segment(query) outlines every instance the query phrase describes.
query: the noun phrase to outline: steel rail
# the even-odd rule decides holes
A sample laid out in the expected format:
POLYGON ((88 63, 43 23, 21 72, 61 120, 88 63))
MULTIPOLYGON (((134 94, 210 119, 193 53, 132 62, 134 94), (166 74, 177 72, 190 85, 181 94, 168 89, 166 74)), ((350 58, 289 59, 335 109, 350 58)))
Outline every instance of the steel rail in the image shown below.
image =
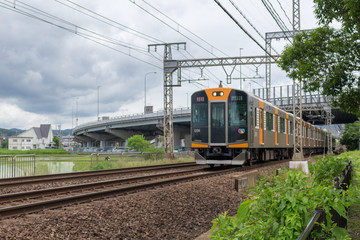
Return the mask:
POLYGON ((0 195, 0 203, 2 203, 10 201, 14 201, 20 199, 27 199, 39 197, 45 197, 45 195, 53 194, 68 193, 80 190, 86 190, 118 184, 123 184, 139 182, 159 178, 171 177, 172 176, 190 174, 204 171, 204 168, 200 168, 202 169, 189 170, 172 173, 157 174, 148 176, 134 177, 122 179, 119 179, 103 181, 79 184, 69 186, 65 186, 52 188, 21 192, 4 194, 0 195))
MULTIPOLYGON (((194 181, 194 180, 222 175, 237 171, 245 171, 254 169, 259 167, 258 165, 249 166, 234 168, 212 172, 194 175, 163 180, 142 184, 132 185, 134 186, 123 187, 100 191, 59 198, 38 202, 3 208, 0 209, 0 219, 27 213, 30 213, 40 211, 47 209, 52 209, 61 207, 75 203, 89 202, 91 200, 101 199, 112 196, 116 195, 127 194, 160 186, 171 184, 179 183, 189 181, 194 181)), ((285 162, 289 160, 282 160, 284 161, 268 162, 264 163, 259 166, 263 167, 285 162)))
POLYGON ((80 178, 102 176, 112 174, 136 173, 157 170, 162 170, 178 168, 187 167, 191 167, 198 166, 193 162, 188 163, 183 163, 171 164, 148 166, 128 168, 124 168, 101 170, 68 173, 54 174, 21 177, 0 179, 0 187, 15 186, 20 185, 41 183, 46 182, 53 181, 68 180, 80 178))

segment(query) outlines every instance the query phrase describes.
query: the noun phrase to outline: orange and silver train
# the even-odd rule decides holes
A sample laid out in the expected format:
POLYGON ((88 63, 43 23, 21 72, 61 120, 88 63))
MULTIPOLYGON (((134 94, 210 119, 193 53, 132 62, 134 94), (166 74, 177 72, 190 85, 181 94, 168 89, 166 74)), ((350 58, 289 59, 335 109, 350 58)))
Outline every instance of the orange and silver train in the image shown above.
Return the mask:
MULTIPOLYGON (((292 114, 288 113, 250 93, 240 90, 219 87, 221 88, 206 89, 194 93, 191 98, 191 146, 195 151, 195 159, 197 164, 208 164, 212 167, 214 164, 237 165, 250 164, 255 161, 261 161, 273 159, 278 159, 291 158, 293 153, 293 124, 294 118, 292 114)), ((326 150, 326 137, 325 132, 315 126, 303 121, 302 132, 303 150, 305 155, 312 153, 319 153, 326 150)), ((300 122, 297 117, 296 125, 300 122)))

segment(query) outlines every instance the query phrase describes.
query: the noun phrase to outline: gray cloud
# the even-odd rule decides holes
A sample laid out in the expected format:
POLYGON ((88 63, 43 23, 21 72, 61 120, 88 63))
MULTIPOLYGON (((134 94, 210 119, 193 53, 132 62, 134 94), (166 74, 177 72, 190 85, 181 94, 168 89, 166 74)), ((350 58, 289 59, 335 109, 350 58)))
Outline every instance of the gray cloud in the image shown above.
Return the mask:
MULTIPOLYGON (((53 124, 61 123, 70 128, 77 101, 79 119, 84 121, 96 119, 97 107, 97 86, 100 86, 100 107, 101 115, 118 115, 124 113, 134 113, 143 111, 144 91, 144 75, 148 72, 157 71, 157 75, 149 75, 147 81, 147 90, 148 102, 154 105, 154 109, 161 109, 163 96, 162 77, 162 70, 68 32, 54 26, 26 17, 0 7, 0 104, 6 104, 6 109, 13 109, 11 116, 15 119, 17 114, 30 116, 33 121, 13 122, 16 126, 0 117, 0 127, 9 128, 13 127, 26 128, 39 125, 42 119, 48 119, 53 124)), ((243 48, 242 55, 263 55, 262 51, 231 21, 213 1, 204 0, 198 1, 185 0, 181 5, 172 1, 152 1, 148 1, 210 43, 232 56, 239 56, 239 47, 243 48)), ((196 57, 210 57, 211 55, 181 35, 165 26, 157 20, 146 14, 129 1, 110 2, 81 0, 76 2, 109 18, 166 42, 187 41, 187 51, 196 57)), ((142 39, 112 26, 107 25, 63 6, 53 1, 26 1, 30 5, 39 7, 44 11, 54 14, 76 24, 119 40, 140 46, 146 50, 151 41, 142 39)), ((263 33, 277 30, 261 4, 248 0, 242 6, 246 13, 263 33)), ((174 89, 175 98, 174 103, 175 107, 186 106, 187 102, 186 96, 199 89, 200 85, 183 83, 183 87, 174 89)), ((218 79, 226 80, 222 69, 210 69, 218 78, 209 75, 212 80, 201 84, 212 87, 218 85, 218 79)), ((154 58, 147 57, 132 50, 130 54, 160 67, 162 63, 154 58)), ((183 77, 199 78, 200 73, 199 69, 183 70, 183 77)), ((196 40, 196 38, 182 28, 157 14, 170 25, 196 40)), ((184 50, 180 55, 175 48, 173 54, 174 59, 182 59, 191 57, 184 50)), ((243 67, 243 73, 255 76, 255 66, 243 67)), ((197 39, 196 41, 205 48, 221 56, 219 52, 197 39)), ((163 48, 159 47, 158 52, 151 52, 158 58, 162 58, 163 48)), ((111 46, 128 54, 130 50, 117 46, 111 46)), ((235 82, 228 87, 238 87, 239 83, 235 82)), ((280 78, 284 77, 284 73, 279 73, 280 78)), ((232 11, 237 18, 242 18, 232 11)), ((140 0, 136 2, 145 6, 140 0)))

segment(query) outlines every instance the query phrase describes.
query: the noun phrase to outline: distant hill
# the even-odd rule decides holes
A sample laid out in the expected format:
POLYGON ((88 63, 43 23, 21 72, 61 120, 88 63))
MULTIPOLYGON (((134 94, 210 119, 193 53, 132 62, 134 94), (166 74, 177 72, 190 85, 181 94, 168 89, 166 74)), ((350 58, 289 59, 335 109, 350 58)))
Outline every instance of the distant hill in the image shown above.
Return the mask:
POLYGON ((21 133, 25 131, 26 130, 23 130, 15 128, 12 128, 8 130, 13 131, 17 133, 21 133))
MULTIPOLYGON (((19 132, 18 130, 17 132, 15 131, 6 129, 0 128, 0 136, 5 137, 14 136, 18 134, 19 132)), ((21 129, 20 131, 22 131, 21 129)))
MULTIPOLYGON (((7 129, 0 128, 0 136, 3 137, 15 136, 23 132, 25 131, 17 128, 7 129)), ((71 129, 63 129, 65 130, 61 130, 61 135, 64 136, 71 135, 72 131, 71 129)), ((59 130, 53 130, 53 135, 58 135, 59 130)))
MULTIPOLYGON (((61 130, 61 135, 64 136, 71 135, 72 131, 72 129, 63 129, 65 130, 61 130)), ((59 130, 53 130, 53 135, 58 135, 59 134, 59 130)))

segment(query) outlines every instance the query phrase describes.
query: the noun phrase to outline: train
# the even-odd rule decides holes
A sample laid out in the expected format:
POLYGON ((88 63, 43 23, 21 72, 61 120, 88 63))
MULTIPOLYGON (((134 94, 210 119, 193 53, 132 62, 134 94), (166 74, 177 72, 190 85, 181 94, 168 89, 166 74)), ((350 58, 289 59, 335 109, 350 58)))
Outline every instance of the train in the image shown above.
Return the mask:
MULTIPOLYGON (((294 139, 293 121, 296 121, 297 127, 300 122, 299 118, 294 119, 294 115, 285 111, 274 105, 261 99, 253 94, 249 93, 245 91, 232 88, 225 88, 221 87, 205 89, 193 93, 191 97, 191 146, 195 153, 195 160, 197 164, 206 164, 212 167, 216 164, 225 165, 238 165, 251 164, 256 161, 277 160, 288 158, 292 158, 294 139)), ((307 122, 303 121, 302 131, 303 151, 304 155, 321 153, 327 150, 326 142, 326 133, 319 128, 307 122)))

